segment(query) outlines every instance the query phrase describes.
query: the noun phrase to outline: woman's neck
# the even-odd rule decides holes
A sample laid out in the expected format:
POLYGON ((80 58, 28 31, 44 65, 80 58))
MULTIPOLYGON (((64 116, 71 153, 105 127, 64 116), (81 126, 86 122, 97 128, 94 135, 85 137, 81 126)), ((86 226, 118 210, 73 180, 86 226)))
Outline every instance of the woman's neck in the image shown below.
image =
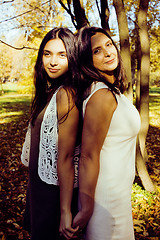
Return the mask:
POLYGON ((114 84, 115 80, 114 72, 113 71, 109 72, 100 71, 101 75, 106 79, 106 81, 112 84, 114 84))
POLYGON ((112 74, 113 75, 104 74, 104 76, 109 83, 114 84, 115 80, 115 76, 112 74))

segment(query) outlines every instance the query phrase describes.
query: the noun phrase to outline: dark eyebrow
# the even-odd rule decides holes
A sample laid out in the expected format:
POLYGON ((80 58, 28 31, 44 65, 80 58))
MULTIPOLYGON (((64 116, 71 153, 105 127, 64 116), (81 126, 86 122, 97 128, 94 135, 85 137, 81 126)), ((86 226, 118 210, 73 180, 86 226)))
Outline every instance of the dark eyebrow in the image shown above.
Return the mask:
POLYGON ((110 38, 106 43, 112 42, 112 40, 110 38))
POLYGON ((102 48, 99 46, 98 46, 94 48, 93 47, 92 51, 102 48))
MULTIPOLYGON (((91 50, 93 51, 97 49, 100 49, 101 47, 102 46, 98 46, 94 48, 91 50)), ((105 44, 107 44, 113 41, 110 39, 108 40, 107 40, 105 44)))
POLYGON ((43 52, 52 53, 48 50, 45 50, 44 48, 43 52))
MULTIPOLYGON (((51 53, 51 51, 47 50, 44 49, 43 52, 51 53)), ((60 51, 59 53, 61 54, 62 53, 66 53, 66 51, 60 51)))

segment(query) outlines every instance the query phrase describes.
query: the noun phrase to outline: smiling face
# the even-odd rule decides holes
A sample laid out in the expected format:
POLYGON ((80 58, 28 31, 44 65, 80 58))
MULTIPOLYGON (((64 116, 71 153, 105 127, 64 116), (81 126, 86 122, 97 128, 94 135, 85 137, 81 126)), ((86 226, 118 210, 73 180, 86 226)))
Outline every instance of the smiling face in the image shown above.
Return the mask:
POLYGON ((58 38, 48 41, 44 48, 43 53, 43 57, 42 59, 44 68, 49 77, 53 79, 60 77, 68 71, 68 61, 66 51, 64 44, 62 40, 58 38))
POLYGON ((93 64, 96 69, 100 71, 102 75, 108 78, 109 76, 112 83, 114 82, 114 70, 117 68, 118 64, 118 55, 116 47, 113 44, 110 38, 109 38, 104 34, 100 32, 97 32, 96 34, 91 37, 91 44, 92 50, 93 64))

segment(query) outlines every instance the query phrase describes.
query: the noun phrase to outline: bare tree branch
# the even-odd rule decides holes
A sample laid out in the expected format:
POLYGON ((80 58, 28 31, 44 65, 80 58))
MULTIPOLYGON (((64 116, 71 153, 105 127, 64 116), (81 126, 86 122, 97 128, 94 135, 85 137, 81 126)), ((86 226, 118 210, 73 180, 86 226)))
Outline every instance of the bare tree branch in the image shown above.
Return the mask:
POLYGON ((100 1, 101 5, 101 17, 100 15, 101 19, 101 24, 102 28, 103 28, 110 33, 109 22, 108 24, 109 20, 109 14, 110 16, 108 2, 107 0, 102 0, 100 1))
POLYGON ((138 23, 129 16, 126 17, 131 21, 139 28, 138 23))
POLYGON ((61 5, 67 12, 67 13, 73 17, 74 17, 74 16, 70 10, 71 9, 68 9, 62 1, 63 0, 58 0, 58 1, 61 5))
POLYGON ((33 11, 33 9, 31 10, 29 10, 21 14, 15 16, 8 19, 2 20, 0 23, 0 24, 4 22, 12 20, 26 14, 33 11))
MULTIPOLYGON (((34 10, 37 9, 41 12, 44 13, 44 11, 38 7, 37 6, 33 6, 33 5, 26 1, 24 2, 32 8, 34 8, 34 10)), ((48 3, 48 2, 49 1, 45 2, 48 3)), ((42 5, 43 5, 43 4, 42 3, 42 5)))
POLYGON ((5 3, 9 3, 14 2, 14 0, 10 0, 8 1, 4 1, 0 3, 0 5, 1 5, 5 3))
MULTIPOLYGON (((77 27, 75 23, 75 17, 72 13, 70 8, 67 8, 63 2, 61 1, 63 0, 58 0, 58 1, 61 5, 67 12, 71 17, 72 22, 75 27, 76 29, 77 27)), ((68 2, 68 1, 67 0, 67 2, 68 2)))
POLYGON ((84 7, 82 6, 82 2, 79 0, 73 0, 73 5, 74 9, 75 19, 77 23, 77 29, 79 29, 84 26, 86 25, 90 25, 89 24, 88 20, 86 16, 84 7))
MULTIPOLYGON (((15 16, 8 19, 2 20, 0 23, 0 24, 4 22, 12 20, 26 14, 35 10, 36 9, 32 9, 30 10, 29 10, 25 12, 15 16)), ((50 1, 46 1, 46 2, 41 5, 43 5, 49 2, 50 1)), ((37 8, 38 8, 38 7, 37 6, 37 8)))
POLYGON ((21 47, 15 47, 1 40, 0 41, 0 42, 16 50, 30 49, 33 50, 38 50, 38 49, 25 46, 21 47))
MULTIPOLYGON (((12 30, 26 28, 26 27, 32 29, 32 25, 27 24, 23 25, 25 24, 23 24, 19 25, 19 26, 7 29, 6 31, 11 31, 12 30)), ((40 23, 38 27, 38 25, 35 27, 40 29, 41 28, 46 28, 47 27, 52 29, 53 27, 54 26, 47 24, 49 25, 45 24, 47 25, 42 25, 40 23)))
POLYGON ((98 4, 98 0, 96 0, 96 4, 98 11, 100 18, 101 16, 101 14, 100 9, 98 4))
POLYGON ((69 11, 71 12, 70 1, 71 0, 67 0, 67 3, 69 11))

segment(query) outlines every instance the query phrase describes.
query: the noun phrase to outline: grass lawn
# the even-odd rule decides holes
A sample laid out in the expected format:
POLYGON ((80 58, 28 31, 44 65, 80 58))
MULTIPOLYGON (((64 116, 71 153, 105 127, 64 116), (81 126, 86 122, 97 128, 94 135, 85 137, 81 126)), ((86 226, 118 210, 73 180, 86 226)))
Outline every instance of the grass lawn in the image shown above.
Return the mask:
POLYGON ((12 122, 13 121, 18 120, 19 117, 25 114, 25 109, 28 109, 30 105, 31 100, 31 96, 27 95, 19 95, 13 94, 15 95, 11 95, 5 94, 7 95, 0 96, 0 107, 1 105, 0 112, 0 125, 6 123, 12 122))
POLYGON ((0 96, 0 128, 2 127, 1 124, 8 123, 18 120, 18 118, 24 114, 26 114, 26 109, 29 110, 29 108, 31 101, 31 94, 19 94, 18 91, 21 90, 21 86, 20 86, 16 83, 5 83, 7 84, 2 84, 1 89, 4 93, 0 96))
POLYGON ((159 87, 158 91, 153 92, 151 91, 149 98, 149 119, 150 125, 160 128, 160 89, 159 87))
MULTIPOLYGON (((22 90, 20 86, 16 83, 5 83, 7 84, 2 84, 0 90, 2 90, 3 88, 4 93, 0 98, 0 107, 1 105, 0 114, 0 124, 3 123, 11 121, 18 118, 18 116, 23 114, 24 112, 20 110, 22 105, 28 107, 30 104, 31 99, 31 95, 27 94, 21 95, 23 94, 17 94, 18 91, 22 90), (12 112, 13 106, 17 105, 17 109, 13 111, 12 112), (18 105, 19 106, 21 107, 19 109, 18 105)), ((149 119, 150 125, 160 128, 160 88, 155 88, 155 87, 150 89, 149 108, 149 119)))

